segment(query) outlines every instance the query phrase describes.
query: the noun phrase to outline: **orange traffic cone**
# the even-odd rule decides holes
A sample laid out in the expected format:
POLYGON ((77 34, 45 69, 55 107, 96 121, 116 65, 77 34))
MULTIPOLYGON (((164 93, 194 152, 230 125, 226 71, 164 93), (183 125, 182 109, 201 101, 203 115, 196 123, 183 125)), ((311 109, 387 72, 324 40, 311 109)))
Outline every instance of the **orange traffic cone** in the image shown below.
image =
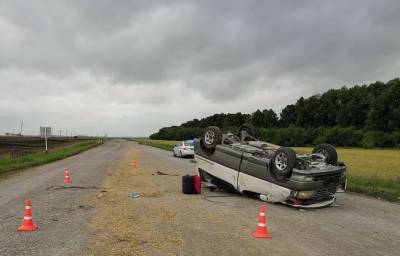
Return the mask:
POLYGON ((132 160, 131 164, 132 172, 133 174, 137 166, 136 161, 137 160, 132 160))
POLYGON ((265 214, 267 207, 265 206, 261 206, 259 210, 259 216, 258 223, 256 229, 256 231, 252 233, 252 234, 254 238, 272 238, 272 236, 268 233, 268 229, 266 225, 267 221, 267 219, 265 214))
POLYGON ((33 223, 31 206, 31 202, 28 198, 25 203, 24 218, 23 224, 18 228, 18 231, 34 231, 37 229, 37 225, 33 223))
POLYGON ((64 172, 64 183, 67 184, 72 183, 72 181, 68 170, 67 168, 64 172))

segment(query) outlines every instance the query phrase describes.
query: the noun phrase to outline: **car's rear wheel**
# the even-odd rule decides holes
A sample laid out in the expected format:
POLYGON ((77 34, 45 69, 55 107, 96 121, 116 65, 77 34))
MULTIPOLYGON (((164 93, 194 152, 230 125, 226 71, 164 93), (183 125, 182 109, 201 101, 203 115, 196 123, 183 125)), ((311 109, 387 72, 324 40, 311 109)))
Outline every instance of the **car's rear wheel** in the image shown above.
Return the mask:
POLYGON ((214 126, 209 126, 204 130, 201 142, 203 143, 204 147, 211 150, 215 149, 216 145, 220 144, 222 141, 222 133, 220 129, 218 127, 214 126))
POLYGON ((332 145, 325 143, 324 144, 320 144, 314 147, 314 148, 312 151, 313 154, 320 154, 324 156, 325 160, 325 162, 332 165, 337 163, 338 159, 337 151, 336 150, 332 145))
POLYGON ((297 159, 295 151, 293 149, 285 147, 280 147, 275 153, 272 160, 272 170, 274 175, 276 179, 282 180, 290 177, 292 172, 292 169, 295 167, 296 163, 296 159, 297 159))
POLYGON ((239 136, 241 136, 241 132, 244 131, 246 131, 248 135, 253 136, 251 137, 255 137, 256 135, 256 129, 253 125, 248 123, 246 123, 242 124, 239 128, 239 136))

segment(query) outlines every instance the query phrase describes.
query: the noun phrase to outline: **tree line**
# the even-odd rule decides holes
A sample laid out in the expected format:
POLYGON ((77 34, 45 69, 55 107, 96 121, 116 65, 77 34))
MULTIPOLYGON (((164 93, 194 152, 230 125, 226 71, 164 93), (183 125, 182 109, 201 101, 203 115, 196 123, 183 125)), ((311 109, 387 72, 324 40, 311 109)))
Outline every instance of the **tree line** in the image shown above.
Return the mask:
POLYGON ((260 138, 277 144, 291 146, 300 146, 316 144, 325 142, 340 146, 375 147, 400 147, 400 80, 397 78, 385 83, 379 81, 368 85, 357 85, 350 88, 345 86, 339 89, 331 89, 322 94, 314 95, 308 98, 300 97, 295 104, 288 105, 278 114, 271 109, 257 110, 250 114, 235 113, 217 114, 200 119, 194 119, 178 126, 166 127, 151 135, 151 139, 164 139, 181 140, 201 136, 202 128, 212 125, 218 126, 225 130, 236 131, 239 126, 248 121, 258 128, 260 138))

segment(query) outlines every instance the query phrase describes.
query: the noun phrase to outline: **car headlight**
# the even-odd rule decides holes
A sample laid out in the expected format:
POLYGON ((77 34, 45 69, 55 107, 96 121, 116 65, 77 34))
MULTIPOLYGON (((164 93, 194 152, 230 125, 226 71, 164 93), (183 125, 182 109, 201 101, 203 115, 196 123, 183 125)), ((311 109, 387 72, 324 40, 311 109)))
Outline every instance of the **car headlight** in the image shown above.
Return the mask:
POLYGON ((316 191, 299 191, 296 196, 297 199, 308 199, 315 195, 316 191))

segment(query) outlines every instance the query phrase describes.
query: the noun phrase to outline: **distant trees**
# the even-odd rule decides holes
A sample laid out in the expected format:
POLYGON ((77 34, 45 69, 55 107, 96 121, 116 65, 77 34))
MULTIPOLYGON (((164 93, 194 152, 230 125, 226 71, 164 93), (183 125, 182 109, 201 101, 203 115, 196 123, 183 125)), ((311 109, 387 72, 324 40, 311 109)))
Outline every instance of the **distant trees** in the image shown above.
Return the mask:
POLYGON ((216 114, 200 119, 194 119, 181 125, 163 128, 157 133, 152 135, 151 138, 168 139, 182 139, 195 137, 201 135, 201 129, 214 124, 226 130, 235 130, 243 123, 250 122, 260 130, 260 136, 265 139, 283 145, 301 145, 325 142, 343 146, 386 147, 400 147, 400 79, 396 78, 386 83, 376 82, 369 85, 356 86, 349 88, 331 89, 320 95, 314 95, 308 98, 300 97, 295 104, 290 104, 283 108, 279 116, 271 109, 257 110, 250 115, 240 113, 216 114))
POLYGON ((354 127, 359 129, 374 130, 388 132, 399 130, 400 126, 400 80, 397 78, 386 83, 378 82, 369 85, 355 86, 351 88, 343 87, 337 90, 331 89, 321 95, 315 95, 305 99, 301 96, 294 105, 288 105, 281 111, 279 121, 280 127, 287 127, 291 125, 297 126, 309 129, 320 127, 330 127, 334 126, 349 127, 354 127))

